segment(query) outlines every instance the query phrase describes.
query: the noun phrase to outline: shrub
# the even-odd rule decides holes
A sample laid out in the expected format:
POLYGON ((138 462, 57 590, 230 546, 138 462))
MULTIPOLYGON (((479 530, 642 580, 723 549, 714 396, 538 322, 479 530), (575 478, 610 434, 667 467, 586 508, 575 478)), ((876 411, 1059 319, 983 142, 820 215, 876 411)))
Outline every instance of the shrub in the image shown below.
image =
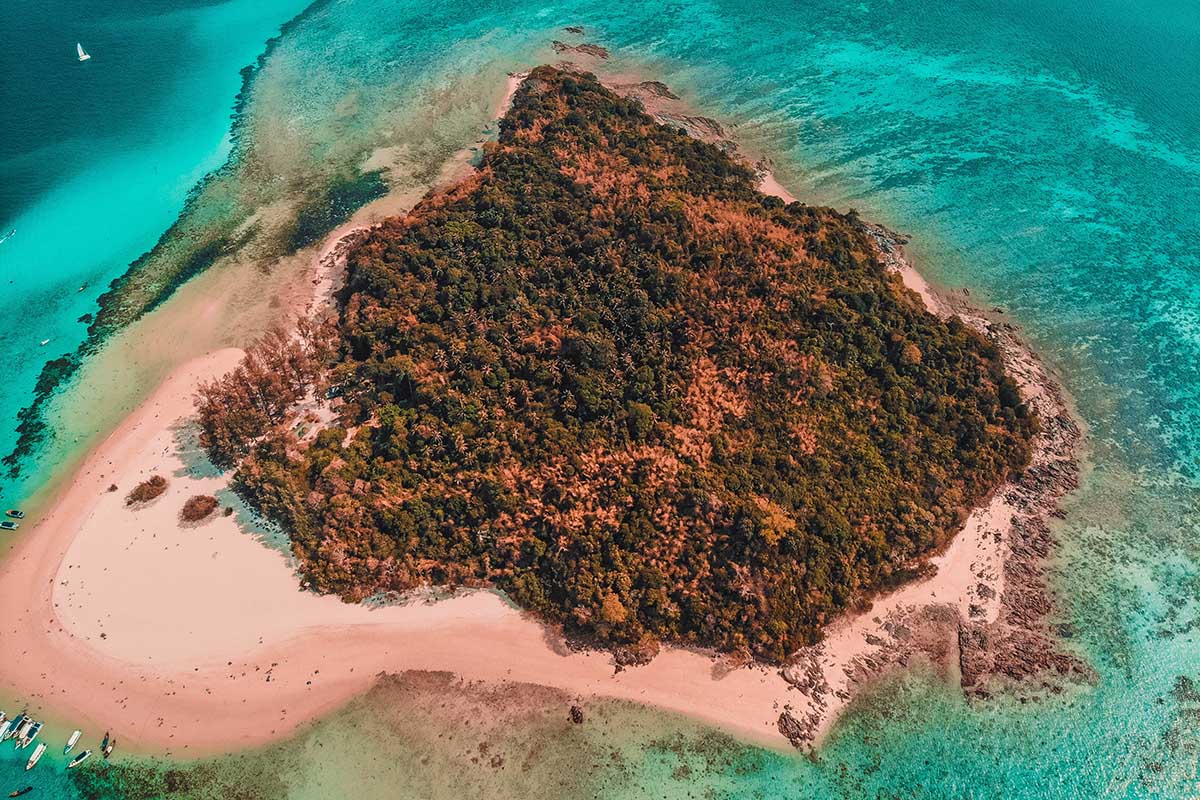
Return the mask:
POLYGON ((127 495, 126 502, 127 506, 146 503, 158 497, 166 491, 168 484, 167 480, 159 475, 154 475, 148 479, 140 483, 127 495))
POLYGON ((194 522, 202 520, 214 512, 219 504, 217 498, 210 495, 197 495, 190 498, 185 504, 181 512, 181 519, 186 522, 194 522))

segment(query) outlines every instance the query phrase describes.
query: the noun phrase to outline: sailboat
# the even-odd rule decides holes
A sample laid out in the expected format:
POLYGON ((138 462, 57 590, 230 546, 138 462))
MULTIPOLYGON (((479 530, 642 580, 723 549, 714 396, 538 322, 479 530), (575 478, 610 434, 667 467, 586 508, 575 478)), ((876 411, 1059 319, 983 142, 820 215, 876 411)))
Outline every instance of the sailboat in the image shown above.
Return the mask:
POLYGON ((77 42, 77 47, 78 61, 83 62, 89 60, 92 56, 86 52, 80 43, 77 42))

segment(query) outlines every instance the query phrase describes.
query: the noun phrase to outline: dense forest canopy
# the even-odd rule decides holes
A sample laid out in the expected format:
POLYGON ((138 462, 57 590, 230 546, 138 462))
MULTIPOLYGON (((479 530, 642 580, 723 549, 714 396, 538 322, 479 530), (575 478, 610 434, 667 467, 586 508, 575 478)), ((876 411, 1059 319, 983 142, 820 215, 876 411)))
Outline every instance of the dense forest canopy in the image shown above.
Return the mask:
MULTIPOLYGON (((236 482, 266 515, 286 526, 311 585, 352 599, 427 584, 497 586, 525 607, 625 653, 650 654, 661 640, 697 644, 778 661, 818 637, 822 624, 869 593, 906 577, 954 534, 970 508, 1026 463, 1035 423, 992 345, 958 321, 938 319, 881 266, 855 217, 761 195, 752 169, 712 146, 654 122, 635 101, 620 98, 590 76, 542 66, 523 84, 474 177, 371 233, 351 254, 327 381, 341 397, 336 424, 301 437, 270 403, 256 416, 228 395, 249 392, 250 378, 205 387, 205 439, 219 461, 237 465, 236 482)), ((302 380, 284 392, 298 399, 302 380)))

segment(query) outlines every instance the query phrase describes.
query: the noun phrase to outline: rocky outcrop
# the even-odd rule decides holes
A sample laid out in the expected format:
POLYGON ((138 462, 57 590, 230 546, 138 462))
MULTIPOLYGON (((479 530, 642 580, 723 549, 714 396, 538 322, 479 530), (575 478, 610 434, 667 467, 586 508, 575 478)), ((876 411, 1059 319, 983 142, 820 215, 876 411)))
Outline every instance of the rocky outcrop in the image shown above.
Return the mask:
POLYGON ((794 715, 791 710, 783 710, 777 720, 777 729, 794 747, 801 748, 806 747, 812 740, 820 724, 820 715, 810 713, 801 718, 794 715))
POLYGON ((605 47, 590 43, 583 43, 576 45, 571 45, 562 41, 554 40, 551 45, 555 52, 560 54, 567 53, 576 53, 600 59, 605 59, 609 58, 609 52, 605 47))
MULTIPOLYGON (((971 697, 989 697, 995 682, 1024 684, 1019 688, 1061 692, 1063 679, 1091 681, 1094 671, 1066 648, 1058 629, 1052 623, 1057 604, 1047 582, 1046 563, 1056 546, 1049 520, 1066 516, 1059 502, 1078 486, 1079 465, 1077 455, 1084 435, 1061 389, 1036 356, 1021 341, 1014 325, 989 318, 984 312, 957 298, 937 297, 943 313, 954 313, 989 339, 1002 351, 1007 371, 1017 379, 1038 416, 1041 429, 1034 440, 1031 462, 1021 475, 1001 488, 1006 504, 1015 510, 1006 535, 999 614, 991 622, 980 619, 984 614, 971 614, 959 621, 958 646, 962 688, 971 697)), ((897 270, 910 269, 902 248, 909 238, 878 225, 862 223, 886 267, 897 270)), ((976 594, 983 599, 993 598, 995 590, 983 583, 976 594)))

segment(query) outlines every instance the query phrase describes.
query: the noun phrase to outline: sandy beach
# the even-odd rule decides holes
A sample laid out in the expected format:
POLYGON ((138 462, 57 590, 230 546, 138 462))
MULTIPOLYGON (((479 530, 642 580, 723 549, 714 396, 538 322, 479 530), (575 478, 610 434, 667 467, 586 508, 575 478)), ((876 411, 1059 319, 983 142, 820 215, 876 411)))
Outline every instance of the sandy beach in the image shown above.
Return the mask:
MULTIPOLYGON (((876 600, 868 611, 835 623, 824 641, 784 670, 754 666, 733 669, 711 654, 668 647, 648 665, 616 672, 607 652, 570 652, 555 634, 492 592, 478 591, 439 601, 377 607, 351 605, 303 591, 283 549, 263 542, 252 518, 197 450, 191 420, 196 385, 231 370, 242 353, 234 348, 216 349, 178 368, 91 453, 42 518, 30 521, 10 556, 0 564, 0 630, 13 658, 0 660, 0 690, 92 731, 110 728, 127 745, 179 755, 223 752, 275 740, 365 690, 380 673, 413 669, 448 670, 470 680, 520 681, 556 687, 585 700, 593 696, 622 698, 681 712, 768 747, 819 740, 857 690, 888 667, 939 649, 916 630, 927 609, 956 624, 931 628, 939 637, 965 619, 984 626, 1000 618, 1012 521, 1020 512, 1005 488, 973 515, 945 552, 933 559, 934 575, 876 600), (196 494, 214 494, 235 512, 194 524, 179 521, 184 501, 196 494), (125 496, 137 483, 155 473, 169 479, 167 492, 143 507, 126 507, 125 496)), ((312 296, 298 309, 319 306, 337 282, 346 241, 372 222, 358 215, 320 247, 311 267, 312 296)), ((1031 355, 1017 370, 1026 396, 1042 413, 1055 411, 1045 372, 1031 355)), ((936 314, 948 309, 900 256, 894 266, 936 314)), ((793 200, 767 171, 762 189, 793 200)), ((956 642, 946 642, 947 664, 956 665, 956 642)), ((502 111, 520 79, 510 80, 502 111)))

